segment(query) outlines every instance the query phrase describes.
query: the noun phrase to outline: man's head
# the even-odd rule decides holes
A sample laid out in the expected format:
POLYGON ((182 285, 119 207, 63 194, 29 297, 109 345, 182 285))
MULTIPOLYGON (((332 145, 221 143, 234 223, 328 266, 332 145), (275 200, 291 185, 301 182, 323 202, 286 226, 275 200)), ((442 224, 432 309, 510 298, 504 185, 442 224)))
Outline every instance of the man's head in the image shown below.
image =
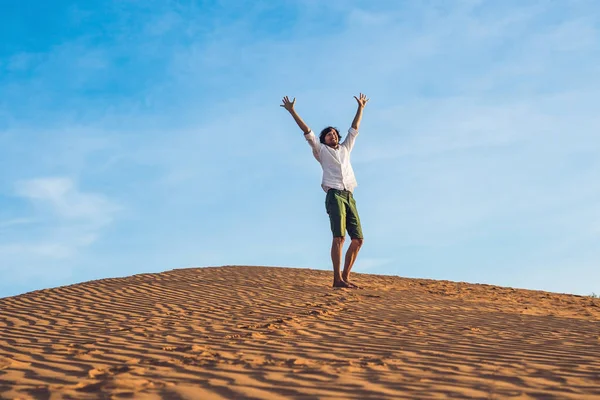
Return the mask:
POLYGON ((321 143, 325 144, 331 147, 335 147, 338 145, 341 138, 339 131, 337 128, 330 126, 322 130, 319 137, 321 143))

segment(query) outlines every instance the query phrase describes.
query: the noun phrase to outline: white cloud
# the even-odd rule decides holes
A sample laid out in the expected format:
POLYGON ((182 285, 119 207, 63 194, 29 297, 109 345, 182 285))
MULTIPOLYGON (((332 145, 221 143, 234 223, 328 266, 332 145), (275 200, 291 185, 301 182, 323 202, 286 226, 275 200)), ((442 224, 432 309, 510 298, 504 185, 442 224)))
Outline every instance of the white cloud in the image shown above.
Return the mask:
POLYGON ((81 250, 93 244, 100 236, 103 229, 113 222, 115 214, 120 209, 117 205, 101 194, 82 192, 71 179, 63 177, 50 177, 17 182, 15 190, 16 195, 30 202, 35 206, 32 216, 17 218, 0 223, 0 227, 4 227, 11 236, 21 238, 6 241, 0 244, 0 256, 6 260, 3 266, 8 267, 32 257, 47 257, 61 259, 73 257, 81 250), (21 225, 27 225, 27 235, 23 235, 21 225))
POLYGON ((18 195, 43 205, 49 205, 52 211, 59 217, 70 220, 79 220, 99 227, 111 222, 114 213, 118 208, 109 201, 104 196, 96 194, 84 193, 77 189, 73 181, 67 178, 41 178, 17 183, 16 191, 18 195))

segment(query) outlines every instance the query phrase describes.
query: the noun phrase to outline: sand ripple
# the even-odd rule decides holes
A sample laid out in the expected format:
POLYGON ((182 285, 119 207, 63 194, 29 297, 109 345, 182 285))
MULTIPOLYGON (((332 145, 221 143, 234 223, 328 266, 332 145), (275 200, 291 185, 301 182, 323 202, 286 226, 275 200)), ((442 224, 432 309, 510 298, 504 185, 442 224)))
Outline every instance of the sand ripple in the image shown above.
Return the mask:
POLYGON ((252 267, 223 267, 186 269, 121 278, 100 280, 0 299, 0 398, 67 399, 129 398, 144 399, 296 399, 419 399, 474 398, 567 399, 600 398, 600 300, 587 297, 451 282, 356 274, 354 278, 365 290, 329 289, 330 272, 301 269, 252 267))

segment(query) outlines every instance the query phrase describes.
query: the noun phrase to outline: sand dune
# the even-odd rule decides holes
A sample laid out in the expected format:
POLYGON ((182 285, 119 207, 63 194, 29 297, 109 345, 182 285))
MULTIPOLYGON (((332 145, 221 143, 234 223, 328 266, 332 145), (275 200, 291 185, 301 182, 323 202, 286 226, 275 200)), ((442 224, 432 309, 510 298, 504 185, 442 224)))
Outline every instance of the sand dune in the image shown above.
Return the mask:
POLYGON ((186 269, 114 279, 100 280, 0 299, 0 398, 71 399, 125 398, 146 399, 296 399, 385 399, 476 398, 569 399, 600 398, 600 299, 578 296, 451 282, 359 274, 353 276, 363 290, 329 288, 330 272, 302 269, 253 267, 223 267, 186 269))

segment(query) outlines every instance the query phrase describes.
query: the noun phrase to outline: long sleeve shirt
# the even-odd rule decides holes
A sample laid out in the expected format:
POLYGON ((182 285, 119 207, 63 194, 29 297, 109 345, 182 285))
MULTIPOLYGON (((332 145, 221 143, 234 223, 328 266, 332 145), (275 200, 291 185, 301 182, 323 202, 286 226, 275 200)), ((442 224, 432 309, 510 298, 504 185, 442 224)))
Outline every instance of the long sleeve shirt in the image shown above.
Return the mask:
POLYGON ((313 154, 315 158, 321 165, 323 173, 321 186, 326 193, 330 189, 347 190, 352 192, 357 185, 356 179, 350 161, 350 156, 358 131, 350 127, 348 134, 343 142, 339 144, 337 149, 331 147, 320 142, 312 130, 305 134, 305 138, 312 149, 313 154))

